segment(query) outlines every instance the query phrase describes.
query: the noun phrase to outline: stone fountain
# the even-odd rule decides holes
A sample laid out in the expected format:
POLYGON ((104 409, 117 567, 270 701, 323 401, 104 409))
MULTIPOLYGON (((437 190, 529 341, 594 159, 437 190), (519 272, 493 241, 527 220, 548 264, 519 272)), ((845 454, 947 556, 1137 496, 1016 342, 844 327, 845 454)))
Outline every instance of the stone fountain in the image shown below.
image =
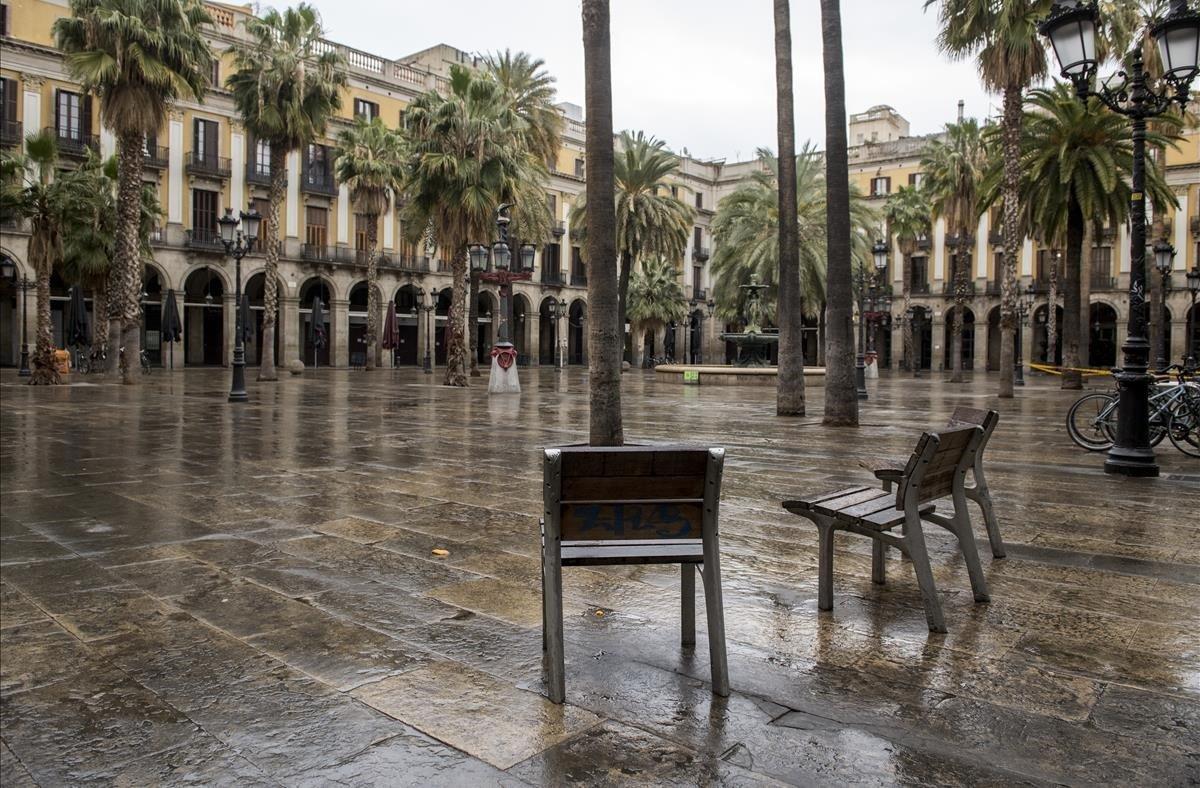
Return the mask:
POLYGON ((752 278, 751 283, 739 287, 745 293, 743 318, 746 328, 741 332, 727 332, 720 335, 721 340, 733 342, 737 349, 736 367, 765 367, 770 365, 771 349, 778 344, 779 337, 777 332, 765 333, 761 326, 765 318, 765 311, 761 299, 761 291, 768 288, 752 278))

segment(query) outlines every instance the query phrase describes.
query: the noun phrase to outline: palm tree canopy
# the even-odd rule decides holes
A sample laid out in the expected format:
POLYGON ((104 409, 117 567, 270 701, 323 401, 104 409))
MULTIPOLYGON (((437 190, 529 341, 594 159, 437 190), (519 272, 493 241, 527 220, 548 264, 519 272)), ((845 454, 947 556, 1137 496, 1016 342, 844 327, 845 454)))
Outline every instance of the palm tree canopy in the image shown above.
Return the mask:
POLYGON ((261 17, 248 17, 244 26, 251 41, 233 48, 234 71, 225 82, 233 96, 235 105, 247 128, 257 138, 288 151, 294 150, 322 136, 329 120, 341 106, 341 91, 347 84, 344 57, 323 41, 324 32, 319 14, 310 4, 303 3, 281 12, 269 8, 261 17))
POLYGON ((979 125, 975 119, 969 118, 953 124, 947 124, 944 139, 935 140, 926 150, 921 159, 921 168, 925 176, 923 187, 928 195, 934 219, 944 218, 949 232, 970 234, 982 210, 979 199, 980 185, 987 167, 988 157, 979 125))
POLYGON ((644 260, 640 270, 632 272, 630 280, 628 317, 632 322, 650 328, 657 328, 673 321, 682 320, 687 314, 684 292, 679 279, 679 274, 672 262, 663 258, 651 258, 644 260))
POLYGON ((507 122, 523 137, 526 148, 542 162, 552 162, 557 156, 563 122, 561 115, 554 105, 556 100, 555 78, 545 70, 543 60, 524 52, 515 53, 507 50, 487 57, 486 70, 499 86, 505 109, 511 117, 507 122))
POLYGON ((885 215, 890 228, 904 254, 911 254, 915 251, 917 242, 924 238, 928 238, 931 231, 932 213, 927 194, 923 188, 916 186, 902 186, 889 196, 885 208, 885 215))
POLYGON ((100 96, 102 122, 117 133, 154 134, 164 123, 169 104, 176 99, 198 100, 204 97, 214 56, 200 26, 212 21, 200 0, 70 0, 71 15, 57 19, 52 28, 57 45, 65 54, 65 64, 70 74, 81 83, 84 89, 100 96))
MULTIPOLYGON (((695 217, 695 210, 672 195, 667 178, 678 170, 679 158, 668 149, 664 142, 641 132, 622 131, 614 163, 618 254, 629 256, 635 263, 644 256, 677 259, 683 256, 695 217)), ((586 242, 586 202, 581 199, 574 206, 571 217, 572 237, 581 244, 586 242)))
MULTIPOLYGON (((774 320, 779 270, 778 218, 778 160, 769 149, 758 149, 761 168, 750 175, 743 184, 719 202, 713 223, 714 249, 711 262, 714 285, 714 299, 723 318, 736 318, 740 314, 742 295, 741 286, 756 281, 769 287, 761 296, 764 315, 774 320)), ((815 311, 825 299, 826 263, 826 196, 824 166, 821 155, 810 142, 805 142, 796 156, 796 180, 801 290, 805 311, 815 311)), ((860 261, 870 258, 871 237, 876 219, 874 212, 851 186, 851 217, 853 254, 860 261)))
MULTIPOLYGON (((1065 237, 1069 208, 1077 205, 1086 220, 1116 226, 1127 219, 1131 195, 1130 180, 1132 173, 1133 149, 1129 120, 1103 107, 1094 97, 1085 104, 1079 101, 1070 85, 1058 82, 1053 88, 1034 90, 1026 100, 1021 149, 1022 199, 1029 207, 1029 222, 1040 237, 1050 239, 1065 237)), ((1147 196, 1157 212, 1176 205, 1174 194, 1167 185, 1159 167, 1148 156, 1146 171, 1147 196)), ((1147 132, 1147 144, 1163 147, 1174 144, 1179 135, 1147 132)), ((989 186, 996 177, 992 172, 988 179, 989 186)))
POLYGON ((926 0, 924 8, 939 5, 939 34, 936 42, 943 52, 956 59, 975 57, 983 84, 990 90, 997 92, 1013 86, 1025 86, 1045 75, 1047 68, 1045 44, 1036 27, 1050 12, 1053 0, 926 0))
POLYGON ((389 195, 396 193, 403 178, 404 146, 401 134, 387 128, 381 119, 377 117, 369 121, 360 118, 352 128, 344 130, 339 136, 334 167, 337 180, 346 186, 360 211, 369 216, 379 216, 387 207, 389 195))

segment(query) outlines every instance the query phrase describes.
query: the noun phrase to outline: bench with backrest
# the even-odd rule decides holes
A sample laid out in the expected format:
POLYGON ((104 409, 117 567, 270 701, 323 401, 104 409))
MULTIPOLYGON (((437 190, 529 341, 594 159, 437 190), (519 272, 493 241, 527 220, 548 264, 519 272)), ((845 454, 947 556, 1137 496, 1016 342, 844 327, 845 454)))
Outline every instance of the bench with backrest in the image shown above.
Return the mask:
POLYGON ((700 568, 704 588, 713 692, 724 697, 729 691, 721 591, 718 532, 719 501, 724 457, 724 449, 669 446, 571 447, 544 450, 544 512, 542 530, 543 647, 546 653, 548 695, 554 703, 563 703, 565 691, 561 572, 563 567, 632 564, 679 564, 681 568, 681 642, 687 647, 695 644, 695 573, 700 568))
MULTIPOLYGON (((985 410, 960 406, 956 408, 947 424, 947 429, 957 429, 976 426, 982 429, 983 434, 971 468, 972 482, 964 487, 965 496, 979 506, 983 514, 993 556, 997 558, 1004 558, 1005 551, 983 467, 983 457, 985 449, 998 423, 999 413, 994 410, 985 410)), ((900 479, 905 467, 902 461, 884 461, 877 463, 861 463, 882 482, 885 491, 900 479)))
POLYGON ((818 608, 827 611, 833 608, 833 534, 840 530, 867 536, 874 540, 872 579, 879 584, 885 581, 883 547, 894 547, 910 558, 923 599, 928 625, 932 631, 947 632, 935 584, 922 528, 922 521, 931 522, 955 533, 967 566, 976 602, 986 602, 989 598, 968 515, 964 484, 967 470, 971 468, 982 437, 982 428, 973 427, 923 434, 897 481, 898 488, 895 494, 875 487, 857 486, 783 503, 784 509, 814 521, 819 530, 819 573, 818 608), (954 513, 948 518, 937 514, 934 501, 948 496, 953 499, 954 513), (889 532, 897 526, 902 527, 899 536, 889 532))

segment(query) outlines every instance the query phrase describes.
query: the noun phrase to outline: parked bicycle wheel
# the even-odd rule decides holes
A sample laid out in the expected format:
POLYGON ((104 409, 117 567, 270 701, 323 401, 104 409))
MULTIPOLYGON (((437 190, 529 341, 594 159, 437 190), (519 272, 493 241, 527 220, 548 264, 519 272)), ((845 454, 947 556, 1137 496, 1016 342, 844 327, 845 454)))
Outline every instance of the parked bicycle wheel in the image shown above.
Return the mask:
POLYGON ((1113 446, 1116 423, 1116 398, 1108 394, 1094 393, 1083 396, 1073 404, 1067 414, 1067 430, 1072 440, 1078 445, 1090 451, 1105 451, 1113 446))
POLYGON ((1171 414, 1166 431, 1171 443, 1180 451, 1190 456, 1200 457, 1200 413, 1195 403, 1183 403, 1181 407, 1176 408, 1171 414))

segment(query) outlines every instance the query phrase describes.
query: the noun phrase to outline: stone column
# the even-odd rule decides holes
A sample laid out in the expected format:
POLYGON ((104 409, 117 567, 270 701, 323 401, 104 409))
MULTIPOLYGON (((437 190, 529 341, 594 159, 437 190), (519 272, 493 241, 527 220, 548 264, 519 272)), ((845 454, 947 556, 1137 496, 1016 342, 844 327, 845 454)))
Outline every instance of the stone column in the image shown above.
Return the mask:
POLYGON ((301 200, 299 189, 300 183, 300 157, 298 151, 291 151, 287 157, 287 166, 288 176, 286 196, 285 229, 283 252, 287 257, 299 257, 299 239, 301 200))
POLYGON ((973 332, 973 343, 974 353, 972 361, 972 370, 985 371, 987 363, 987 323, 986 319, 980 320, 978 314, 974 323, 973 332))
POLYGON ((890 368, 894 370, 900 370, 903 358, 904 348, 903 340, 904 332, 902 328, 897 321, 897 316, 893 316, 893 324, 894 328, 890 331, 891 353, 891 361, 890 368))
POLYGON ((168 124, 168 167, 167 190, 167 217, 169 224, 181 226, 183 222, 183 201, 184 179, 183 175, 184 143, 183 114, 172 110, 168 124))
POLYGON ((245 176, 246 172, 246 139, 244 131, 240 125, 232 123, 230 139, 231 180, 230 191, 230 205, 236 217, 242 211, 247 209, 245 176))
POLYGON ((235 295, 232 289, 234 284, 230 284, 230 291, 223 294, 222 299, 223 309, 222 316, 223 332, 222 365, 228 366, 232 358, 236 328, 236 306, 235 295))
MULTIPOLYGON (((930 329, 931 333, 930 366, 930 371, 935 372, 945 370, 946 351, 944 347, 946 324, 946 315, 944 311, 934 312, 930 329)), ((914 333, 914 344, 919 341, 919 336, 914 333)))
POLYGON ((331 329, 330 346, 331 351, 330 358, 333 367, 347 367, 349 363, 348 334, 349 301, 344 299, 331 299, 330 310, 330 325, 331 329))

